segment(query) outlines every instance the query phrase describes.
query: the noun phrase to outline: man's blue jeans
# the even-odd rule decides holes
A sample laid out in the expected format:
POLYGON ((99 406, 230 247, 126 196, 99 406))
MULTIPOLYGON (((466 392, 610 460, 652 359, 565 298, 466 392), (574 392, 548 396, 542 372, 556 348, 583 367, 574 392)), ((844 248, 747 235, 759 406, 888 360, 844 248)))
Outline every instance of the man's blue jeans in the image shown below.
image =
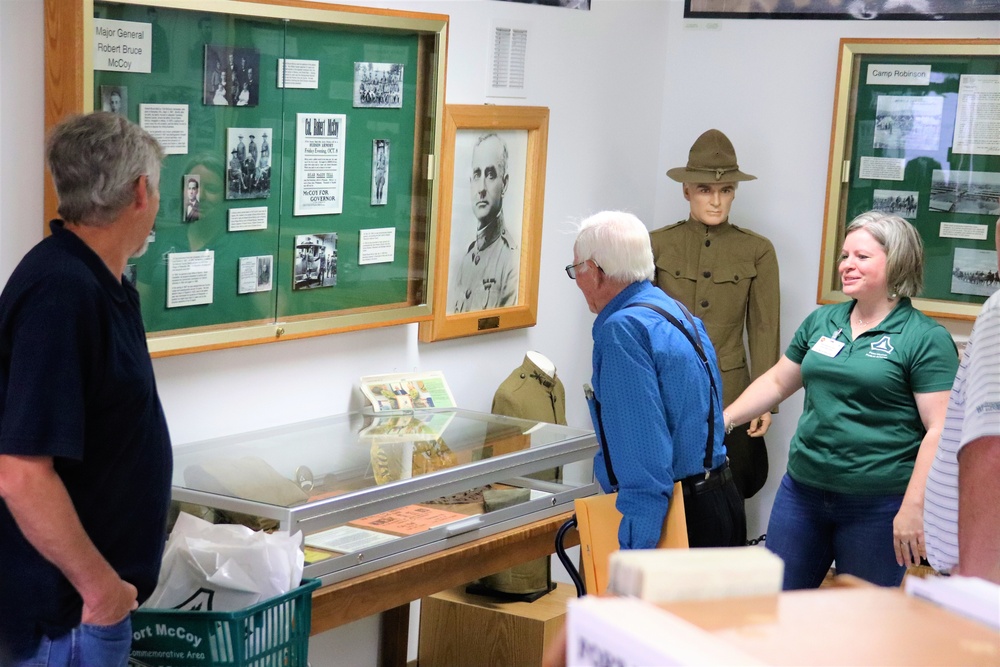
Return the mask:
POLYGON ((865 495, 830 492, 796 482, 786 472, 777 491, 770 517, 765 546, 784 560, 784 589, 789 590, 819 587, 834 560, 838 574, 850 574, 880 586, 900 586, 906 567, 897 565, 893 545, 893 520, 901 505, 903 494, 885 495, 865 495))
POLYGON ((126 667, 131 647, 132 633, 131 615, 115 625, 105 626, 80 625, 68 633, 54 640, 43 637, 34 655, 20 662, 16 663, 14 667, 126 667))

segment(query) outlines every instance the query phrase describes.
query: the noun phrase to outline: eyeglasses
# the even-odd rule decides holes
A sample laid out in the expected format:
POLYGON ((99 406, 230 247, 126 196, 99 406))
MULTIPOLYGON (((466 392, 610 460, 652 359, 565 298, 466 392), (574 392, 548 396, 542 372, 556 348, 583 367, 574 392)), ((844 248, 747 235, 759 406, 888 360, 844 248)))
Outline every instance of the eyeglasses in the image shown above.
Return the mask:
POLYGON ((571 280, 575 280, 577 272, 575 268, 584 264, 588 261, 593 262, 596 268, 603 273, 603 269, 592 259, 584 260, 575 264, 567 265, 565 268, 566 273, 571 280))

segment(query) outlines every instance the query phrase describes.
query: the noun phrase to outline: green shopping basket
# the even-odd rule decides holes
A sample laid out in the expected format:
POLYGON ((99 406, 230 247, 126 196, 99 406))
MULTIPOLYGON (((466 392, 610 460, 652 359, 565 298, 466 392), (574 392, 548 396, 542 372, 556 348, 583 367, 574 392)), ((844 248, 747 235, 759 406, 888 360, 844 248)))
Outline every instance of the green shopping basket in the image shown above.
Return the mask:
POLYGON ((308 647, 311 622, 311 594, 321 583, 316 579, 304 579, 299 587, 283 595, 263 601, 245 609, 231 612, 211 611, 185 611, 161 609, 139 609, 132 618, 133 632, 130 666, 141 667, 307 667, 308 647))

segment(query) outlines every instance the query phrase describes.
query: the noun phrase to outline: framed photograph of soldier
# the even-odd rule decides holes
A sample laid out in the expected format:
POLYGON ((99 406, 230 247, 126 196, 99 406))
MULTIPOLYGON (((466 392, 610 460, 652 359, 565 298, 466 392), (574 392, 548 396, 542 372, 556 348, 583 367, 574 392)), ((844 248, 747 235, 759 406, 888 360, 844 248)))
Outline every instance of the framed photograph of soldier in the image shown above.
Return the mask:
MULTIPOLYGON (((46 58, 46 119, 104 108, 126 114, 169 148, 160 171, 161 204, 149 253, 133 261, 150 353, 162 356, 421 321, 432 316, 431 294, 439 192, 437 187, 446 71, 445 50, 448 16, 420 12, 364 9, 346 12, 321 4, 262 0, 251 3, 208 0, 181 9, 175 0, 66 0, 60 3, 60 21, 45 23, 46 39, 64 46, 46 58), (94 59, 94 39, 109 21, 138 36, 112 58, 94 59), (197 288, 206 292, 211 277, 211 300, 190 301, 178 280, 195 263, 202 272, 197 288), (211 253, 215 260, 209 267, 196 263, 211 253), (144 121, 145 108, 158 124, 144 121), (283 189, 290 197, 270 196, 283 189)), ((54 190, 46 183, 46 214, 57 218, 54 190)))
POLYGON ((889 40, 844 38, 840 45, 817 302, 826 304, 844 300, 837 267, 846 225, 861 213, 877 209, 909 220, 920 234, 925 250, 924 287, 912 304, 930 316, 973 320, 988 296, 1000 288, 1000 277, 996 274, 993 224, 1000 213, 1000 126, 989 119, 1000 116, 1000 40, 889 40))
POLYGON ((420 324, 420 339, 426 342, 531 326, 537 321, 537 297, 549 109, 542 107, 446 105, 441 156, 439 224, 433 320, 420 324))
POLYGON ((684 0, 684 18, 728 18, 865 20, 987 20, 1000 18, 1000 0, 684 0))

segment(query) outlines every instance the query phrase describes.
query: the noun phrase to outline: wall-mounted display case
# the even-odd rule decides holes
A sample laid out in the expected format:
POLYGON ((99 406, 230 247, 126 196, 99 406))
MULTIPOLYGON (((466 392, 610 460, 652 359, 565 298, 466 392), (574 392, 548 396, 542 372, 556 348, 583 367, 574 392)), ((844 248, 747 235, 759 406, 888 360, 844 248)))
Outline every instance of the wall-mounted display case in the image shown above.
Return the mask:
POLYGON ((592 459, 598 448, 593 431, 456 409, 442 409, 389 414, 356 412, 178 446, 174 453, 174 499, 183 508, 215 521, 303 532, 306 546, 306 575, 331 584, 567 511, 575 498, 599 492, 592 475, 592 459))

